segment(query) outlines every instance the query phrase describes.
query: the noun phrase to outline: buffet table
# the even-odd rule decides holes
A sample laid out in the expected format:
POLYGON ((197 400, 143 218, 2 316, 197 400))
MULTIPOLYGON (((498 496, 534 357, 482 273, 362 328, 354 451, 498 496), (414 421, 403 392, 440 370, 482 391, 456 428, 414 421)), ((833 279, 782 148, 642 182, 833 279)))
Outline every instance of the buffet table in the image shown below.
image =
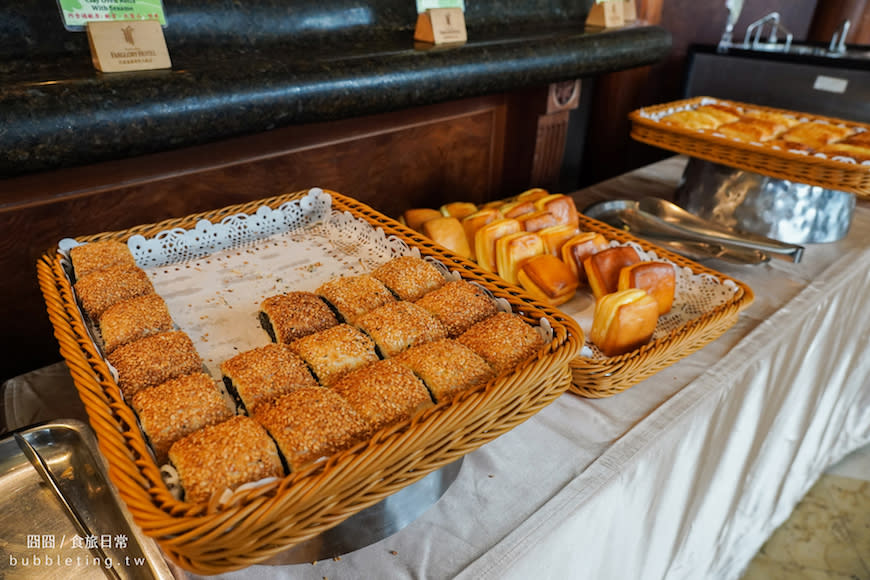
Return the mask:
MULTIPOLYGON (((585 579, 634 578, 736 578, 773 530, 783 521, 826 467, 870 440, 870 359, 864 354, 870 347, 870 310, 863 305, 870 296, 870 205, 859 201, 849 236, 837 243, 808 246, 800 264, 776 261, 760 266, 732 266, 714 261, 709 265, 750 284, 757 299, 740 317, 738 323, 714 343, 617 396, 593 401, 566 394, 530 420, 465 457, 456 481, 436 504, 396 535, 339 558, 303 564, 283 564, 280 555, 266 564, 219 576, 223 578, 572 578, 585 579)), ((655 195, 671 197, 687 159, 675 157, 575 194, 579 208, 599 199, 655 195)), ((49 381, 11 380, 4 392, 8 424, 34 419, 19 402, 38 392, 45 400, 49 381)), ((51 388, 72 388, 55 379, 51 388)), ((194 577, 177 570, 178 577, 194 577)))

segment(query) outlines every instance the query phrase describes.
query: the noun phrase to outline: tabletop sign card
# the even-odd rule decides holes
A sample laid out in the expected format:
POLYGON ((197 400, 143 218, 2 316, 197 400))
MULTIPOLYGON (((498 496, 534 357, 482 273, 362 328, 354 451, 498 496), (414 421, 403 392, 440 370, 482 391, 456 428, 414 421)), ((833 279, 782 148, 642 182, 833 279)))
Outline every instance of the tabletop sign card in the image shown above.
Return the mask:
POLYGON ((87 23, 87 31, 94 65, 96 69, 105 72, 116 72, 172 68, 160 21, 154 20, 143 20, 141 21, 96 21, 87 23))
POLYGON ((90 22, 131 22, 147 20, 156 20, 163 26, 167 25, 162 0, 58 0, 58 5, 64 26, 69 31, 84 31, 90 22))
POLYGON ((464 15, 464 0, 417 0, 418 17, 415 29, 414 40, 437 45, 442 44, 455 44, 467 42, 467 33, 464 15))
POLYGON ((624 9, 624 0, 597 0, 590 10, 586 23, 587 25, 608 28, 620 27, 625 24, 624 9))

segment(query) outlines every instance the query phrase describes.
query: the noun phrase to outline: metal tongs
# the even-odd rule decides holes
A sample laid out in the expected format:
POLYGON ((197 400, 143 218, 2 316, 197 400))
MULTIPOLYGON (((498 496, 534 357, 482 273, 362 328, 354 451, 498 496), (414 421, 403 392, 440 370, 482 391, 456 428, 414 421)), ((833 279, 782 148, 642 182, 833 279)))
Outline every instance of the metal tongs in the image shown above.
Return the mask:
POLYGON ((667 248, 696 259, 715 258, 745 264, 757 264, 767 261, 770 256, 798 263, 805 247, 751 234, 737 233, 727 228, 695 216, 669 201, 653 197, 647 197, 639 200, 615 200, 595 203, 583 210, 584 214, 642 237, 649 238, 667 248))

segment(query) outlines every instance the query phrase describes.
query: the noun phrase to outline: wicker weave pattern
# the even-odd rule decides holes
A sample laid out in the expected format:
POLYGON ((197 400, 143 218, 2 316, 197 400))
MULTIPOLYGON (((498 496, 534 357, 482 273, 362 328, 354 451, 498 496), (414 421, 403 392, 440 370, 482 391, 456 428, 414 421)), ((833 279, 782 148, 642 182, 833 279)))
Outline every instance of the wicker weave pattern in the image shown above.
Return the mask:
MULTIPOLYGON (((870 166, 805 155, 737 141, 731 139, 658 122, 642 116, 639 110, 631 113, 632 128, 631 135, 636 140, 679 153, 776 178, 819 186, 824 188, 854 193, 864 198, 870 198, 870 166)), ((870 130, 869 125, 817 115, 813 115, 731 101, 722 101, 741 107, 784 114, 798 115, 803 118, 837 124, 841 123, 870 130)), ((651 114, 677 107, 693 106, 700 103, 705 97, 689 99, 643 108, 644 113, 651 114)))
POLYGON ((705 346, 720 336, 737 321, 738 313, 751 304, 754 298, 752 291, 746 284, 674 253, 670 252, 597 220, 580 215, 580 229, 600 233, 607 239, 635 243, 646 251, 651 251, 681 267, 687 267, 695 274, 710 274, 721 280, 732 280, 737 286, 737 291, 730 300, 664 336, 653 341, 633 351, 614 357, 595 358, 579 356, 571 364, 573 380, 570 392, 589 398, 604 398, 620 393, 705 346))
MULTIPOLYGON (((212 574, 242 568, 261 561, 314 536, 513 428, 553 401, 569 387, 571 380, 570 364, 583 344, 583 333, 572 318, 539 303, 469 261, 446 252, 432 242, 366 206, 332 191, 334 208, 347 211, 419 248, 422 254, 436 257, 450 268, 461 271, 464 278, 481 283, 497 297, 508 299, 514 310, 531 322, 546 316, 550 321, 556 338, 535 358, 475 391, 467 392, 452 402, 429 409, 414 420, 380 432, 375 438, 328 460, 274 482, 235 496, 232 505, 192 504, 175 500, 165 485, 128 405, 124 402, 106 364, 91 343, 58 256, 50 250, 37 263, 38 277, 58 343, 98 438, 100 449, 110 465, 109 474, 138 525, 159 543, 167 555, 180 566, 195 573, 212 574)), ((80 238, 80 242, 107 239, 125 240, 135 234, 149 236, 173 227, 192 227, 200 218, 216 221, 227 215, 252 212, 263 204, 275 207, 304 195, 300 192, 122 231, 80 238)))

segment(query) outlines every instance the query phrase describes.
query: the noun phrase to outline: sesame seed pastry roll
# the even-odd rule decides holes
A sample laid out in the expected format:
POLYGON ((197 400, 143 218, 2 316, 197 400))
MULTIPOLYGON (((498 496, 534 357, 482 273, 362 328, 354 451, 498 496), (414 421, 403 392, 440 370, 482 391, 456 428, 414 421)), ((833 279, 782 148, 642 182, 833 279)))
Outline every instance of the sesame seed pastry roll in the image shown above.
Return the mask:
POLYGON ((98 322, 102 314, 110 307, 122 301, 154 293, 153 285, 145 272, 139 268, 122 265, 115 265, 95 271, 77 280, 74 289, 84 311, 93 321, 98 322))
POLYGON ((307 336, 290 343, 290 349, 304 360, 320 384, 327 386, 345 374, 366 364, 379 360, 373 341, 360 330, 347 324, 341 324, 307 336))
POLYGON ((194 373, 176 378, 152 387, 141 390, 132 398, 132 405, 138 416, 141 427, 153 451, 158 464, 167 463, 170 446, 176 441, 197 430, 229 419, 235 414, 211 377, 204 373, 194 373))
POLYGON ((266 330, 273 342, 286 343, 338 324, 338 320, 334 312, 320 297, 313 293, 301 291, 295 291, 266 298, 261 304, 259 314, 261 326, 266 330))
POLYGON ((497 309, 493 301, 484 290, 472 283, 461 280, 455 280, 447 283, 442 287, 427 294, 415 303, 433 314, 446 327, 448 337, 456 337, 466 330, 472 325, 496 313, 497 309))
POLYGON ((412 348, 397 355, 394 360, 411 369, 426 385, 436 403, 447 401, 464 391, 486 382, 494 376, 493 370, 486 361, 463 344, 451 339, 444 339, 412 348))
POLYGON ((305 387, 257 407, 254 417, 268 432, 277 444, 289 471, 296 471, 322 458, 331 456, 370 437, 371 429, 367 422, 337 392, 319 387, 305 387))
POLYGON ((346 375, 329 388, 341 395, 369 424, 373 431, 392 425, 410 418, 422 409, 432 406, 433 402, 429 391, 420 379, 407 367, 394 360, 383 360, 365 366, 346 375))
POLYGON ((241 353, 221 363, 220 367, 225 385, 239 407, 250 413, 259 404, 276 398, 302 386, 319 386, 303 360, 291 351, 289 345, 273 343, 241 353))
POLYGON ((151 387, 180 376, 202 371, 202 361, 188 335, 180 331, 170 331, 149 336, 117 348, 107 356, 107 360, 118 372, 118 382, 124 396, 129 400, 140 390, 151 387))
POLYGON ((95 271, 111 266, 126 266, 132 268, 138 267, 134 258, 126 244, 115 240, 104 240, 91 242, 70 248, 70 257, 73 267, 75 278, 80 279, 95 271))
POLYGON ((108 308, 100 318, 99 328, 103 343, 105 352, 111 352, 117 347, 154 334, 171 331, 174 325, 166 303, 158 294, 148 294, 120 302, 108 308))
POLYGON ((372 339, 380 356, 386 358, 414 346, 446 337, 447 331, 443 324, 429 311, 411 302, 399 301, 381 307, 361 316, 355 324, 372 339))
POLYGON ((271 477, 282 477, 284 473, 282 462, 274 442, 264 428, 251 418, 244 416, 235 416, 223 422, 197 430, 174 443, 169 450, 169 462, 175 467, 184 493, 184 500, 190 502, 206 502, 214 495, 221 495, 226 489, 233 490, 243 484, 271 477))
POLYGON ((374 270, 371 275, 382 283, 401 300, 415 301, 427 293, 444 285, 445 279, 439 270, 431 263, 421 258, 414 256, 401 256, 385 263, 374 270))
POLYGON ((330 306, 336 311, 341 321, 351 323, 359 316, 396 299, 383 283, 368 274, 339 277, 326 282, 316 289, 315 293, 325 299, 330 306))
POLYGON ((516 366, 539 351, 544 345, 544 341, 540 334, 520 317, 512 313, 500 312, 474 325, 456 340, 470 349, 482 358, 499 374, 516 366))

